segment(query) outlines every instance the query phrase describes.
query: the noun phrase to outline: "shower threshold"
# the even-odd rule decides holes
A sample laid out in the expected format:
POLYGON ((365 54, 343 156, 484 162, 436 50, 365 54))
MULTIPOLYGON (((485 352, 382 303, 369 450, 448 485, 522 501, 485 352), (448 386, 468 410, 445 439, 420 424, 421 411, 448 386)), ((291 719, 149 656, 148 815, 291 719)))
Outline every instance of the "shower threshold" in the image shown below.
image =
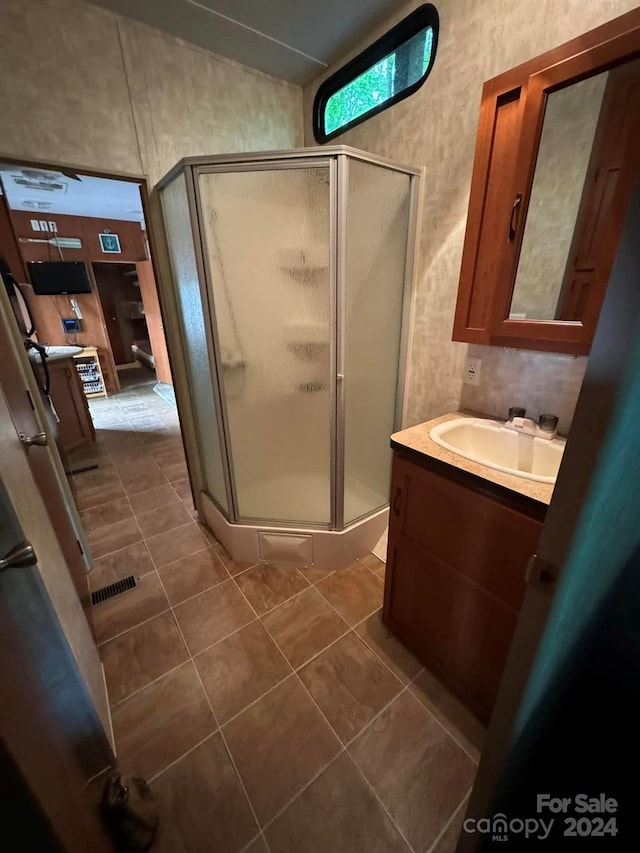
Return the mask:
POLYGON ((370 552, 374 547, 388 526, 389 508, 385 507, 339 531, 307 528, 262 526, 229 522, 206 493, 201 492, 202 509, 206 523, 234 560, 253 562, 265 561, 276 562, 290 562, 322 568, 333 568, 337 565, 345 565, 370 552))

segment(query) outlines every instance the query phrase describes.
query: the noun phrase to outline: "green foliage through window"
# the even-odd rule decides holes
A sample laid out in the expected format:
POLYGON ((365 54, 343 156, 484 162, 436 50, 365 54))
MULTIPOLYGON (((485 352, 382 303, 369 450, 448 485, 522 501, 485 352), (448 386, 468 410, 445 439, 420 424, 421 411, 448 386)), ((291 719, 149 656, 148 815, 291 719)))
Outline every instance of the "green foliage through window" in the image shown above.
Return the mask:
POLYGON ((324 108, 324 133, 329 135, 367 113, 377 108, 420 80, 425 74, 431 61, 434 31, 429 27, 422 30, 329 97, 324 108))
POLYGON ((322 82, 316 93, 313 106, 313 134, 318 143, 325 143, 401 100, 410 96, 422 86, 432 70, 437 53, 439 30, 439 16, 435 5, 425 3, 417 8, 377 40, 322 82))

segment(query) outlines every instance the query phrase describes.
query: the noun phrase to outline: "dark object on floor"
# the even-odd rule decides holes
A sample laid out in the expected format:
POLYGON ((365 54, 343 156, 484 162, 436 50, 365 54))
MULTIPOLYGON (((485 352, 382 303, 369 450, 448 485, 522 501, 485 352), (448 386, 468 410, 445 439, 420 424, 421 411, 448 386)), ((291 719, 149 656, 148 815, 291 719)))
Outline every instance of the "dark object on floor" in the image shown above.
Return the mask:
POLYGON ((119 771, 115 770, 107 777, 101 803, 101 809, 103 817, 118 853, 144 853, 150 849, 155 838, 159 820, 158 811, 150 788, 146 781, 140 778, 123 779, 119 771))
POLYGON ((86 466, 75 469, 69 471, 65 471, 66 475, 69 476, 90 471, 95 470, 99 468, 99 464, 92 464, 87 466, 86 466))
POLYGON ((102 587, 92 592, 91 596, 92 604, 96 605, 134 588, 138 585, 134 576, 128 576, 104 587, 102 587))

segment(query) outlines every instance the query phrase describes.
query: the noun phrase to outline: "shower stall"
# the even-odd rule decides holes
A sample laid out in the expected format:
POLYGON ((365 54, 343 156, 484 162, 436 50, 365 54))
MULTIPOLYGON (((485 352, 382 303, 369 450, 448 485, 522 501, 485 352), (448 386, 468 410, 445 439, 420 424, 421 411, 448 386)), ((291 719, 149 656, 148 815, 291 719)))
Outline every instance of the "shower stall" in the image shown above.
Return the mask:
POLYGON ((181 161, 158 185, 173 276, 168 309, 178 320, 192 411, 180 413, 193 421, 197 440, 187 452, 198 509, 232 556, 239 560, 288 560, 325 565, 348 561, 369 551, 387 526, 391 459, 388 436, 400 426, 420 171, 343 146, 187 159, 181 161))

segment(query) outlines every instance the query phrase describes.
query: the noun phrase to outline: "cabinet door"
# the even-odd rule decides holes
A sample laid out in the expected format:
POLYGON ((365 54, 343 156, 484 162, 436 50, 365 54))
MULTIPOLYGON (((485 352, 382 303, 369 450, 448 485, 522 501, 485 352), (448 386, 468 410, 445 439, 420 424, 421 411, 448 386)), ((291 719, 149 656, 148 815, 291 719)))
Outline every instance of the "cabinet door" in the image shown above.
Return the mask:
POLYGON ((66 359, 50 366, 51 398, 59 418, 58 431, 56 439, 60 452, 64 455, 86 443, 94 440, 94 428, 81 382, 72 359, 66 359))
POLYGON ((482 722, 488 723, 500 682, 519 612, 476 585, 411 539, 403 537, 392 544, 387 573, 392 575, 387 616, 387 622, 430 669, 461 698, 482 722))
MULTIPOLYGON (((562 234, 569 233, 568 245, 576 223, 571 191, 559 187, 560 175, 569 183, 572 174, 579 193, 581 178, 576 177, 578 157, 568 150, 569 142, 581 135, 575 131, 560 133, 565 122, 557 126, 548 150, 552 152, 542 185, 551 187, 543 204, 536 198, 537 224, 529 233, 534 250, 524 275, 516 281, 529 203, 549 97, 627 62, 636 62, 640 45, 640 9, 636 9, 526 62, 485 83, 482 96, 458 294, 452 339, 456 341, 577 354, 588 354, 606 286, 610 264, 619 236, 618 222, 624 199, 599 199, 606 190, 604 178, 593 194, 591 219, 597 219, 605 249, 597 263, 598 271, 577 271, 563 289, 567 256, 562 234), (573 172, 556 162, 553 152, 562 148, 562 140, 567 140, 565 155, 576 167, 573 172), (518 284, 529 289, 528 308, 513 298, 518 284), (559 198, 567 203, 557 208, 555 216, 570 208, 559 225, 548 216, 559 198), (541 257, 554 270, 548 273, 537 258, 541 257), (537 229, 543 224, 549 233, 539 238, 537 229), (555 255, 545 250, 555 244, 555 255)), ((633 186, 638 164, 630 162, 631 173, 623 180, 633 186)), ((638 115, 635 104, 629 103, 628 118, 638 115)), ((638 136, 631 141, 632 154, 638 147, 638 136)), ((569 117, 572 110, 566 108, 557 113, 569 117)))
POLYGON ((452 340, 481 344, 490 344, 490 326, 495 284, 504 261, 504 256, 517 211, 517 202, 512 195, 518 142, 522 124, 524 96, 523 88, 527 78, 523 75, 522 81, 512 81, 504 88, 492 81, 484 85, 477 136, 467 221, 452 340))
POLYGON ((385 621, 424 662, 484 721, 488 721, 496 696, 524 592, 527 560, 535 551, 542 523, 488 496, 401 458, 396 454, 394 458, 384 612, 385 621))

